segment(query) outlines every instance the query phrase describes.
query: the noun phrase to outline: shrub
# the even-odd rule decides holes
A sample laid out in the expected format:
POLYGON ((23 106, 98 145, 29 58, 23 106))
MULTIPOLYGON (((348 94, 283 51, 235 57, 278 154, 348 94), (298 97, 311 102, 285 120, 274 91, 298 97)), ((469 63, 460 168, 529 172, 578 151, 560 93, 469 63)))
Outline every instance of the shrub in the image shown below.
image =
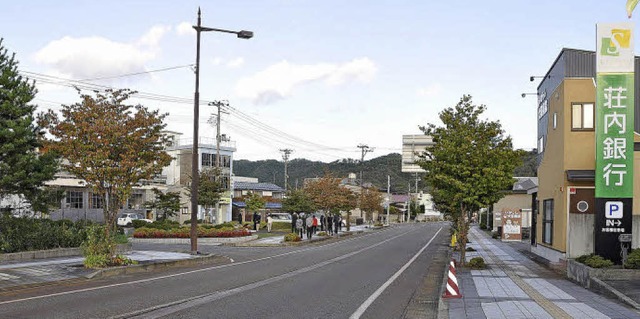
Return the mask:
POLYGON ((480 229, 484 230, 487 229, 487 226, 485 222, 481 222, 479 225, 480 229))
POLYGON ((467 265, 469 267, 473 269, 484 269, 486 268, 486 264, 483 258, 481 257, 475 257, 471 259, 467 265))
POLYGON ((624 265, 625 268, 636 269, 640 268, 640 249, 633 249, 629 255, 628 255, 626 263, 624 265))
POLYGON ((592 254, 588 254, 590 255, 582 255, 575 259, 576 261, 584 264, 592 268, 602 268, 609 267, 613 266, 613 262, 598 255, 592 254))
POLYGON ((327 236, 327 232, 323 231, 319 232, 318 231, 317 236, 327 236))
POLYGON ((273 222, 272 225, 272 230, 280 230, 289 231, 291 230, 291 226, 292 224, 288 222, 273 222))
POLYGON ((0 253, 10 253, 35 250, 43 250, 56 248, 79 247, 86 238, 85 227, 94 223, 83 221, 73 222, 66 220, 53 221, 48 219, 40 219, 21 217, 14 217, 8 214, 0 214, 0 253))
POLYGON ((500 233, 496 231, 493 231, 492 234, 492 238, 495 239, 500 239, 500 233))
POLYGON ((113 252, 115 249, 115 242, 113 238, 107 238, 104 226, 95 225, 89 227, 87 230, 87 239, 83 242, 82 247, 83 254, 85 258, 84 262, 85 268, 102 268, 108 266, 113 252))
POLYGON ((301 241, 301 237, 299 236, 295 233, 289 233, 284 236, 284 241, 287 242, 296 242, 301 241))
POLYGON ((151 224, 145 221, 141 220, 132 220, 132 225, 134 228, 138 228, 148 226, 146 225, 151 224))
MULTIPOLYGON (((177 228, 165 230, 166 229, 156 229, 143 227, 143 228, 136 229, 133 235, 134 238, 190 238, 190 227, 185 227, 177 228)), ((199 237, 237 237, 250 236, 251 232, 245 229, 224 228, 218 229, 212 228, 198 227, 197 232, 199 237)))
POLYGON ((166 220, 158 221, 154 221, 154 222, 146 224, 142 226, 148 228, 160 229, 164 229, 166 230, 171 229, 178 228, 182 227, 178 222, 164 219, 166 220))

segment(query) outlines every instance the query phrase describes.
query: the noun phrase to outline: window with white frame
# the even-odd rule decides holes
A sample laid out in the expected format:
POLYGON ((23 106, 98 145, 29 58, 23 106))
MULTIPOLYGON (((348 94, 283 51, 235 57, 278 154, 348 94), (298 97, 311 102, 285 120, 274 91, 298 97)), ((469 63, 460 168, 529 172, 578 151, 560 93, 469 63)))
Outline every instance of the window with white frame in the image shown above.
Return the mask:
POLYGON ((572 123, 572 130, 594 130, 594 103, 574 103, 571 105, 572 123))
POLYGON ((542 237, 543 243, 552 244, 553 236, 553 220, 554 210, 553 199, 548 199, 543 201, 543 230, 542 237))

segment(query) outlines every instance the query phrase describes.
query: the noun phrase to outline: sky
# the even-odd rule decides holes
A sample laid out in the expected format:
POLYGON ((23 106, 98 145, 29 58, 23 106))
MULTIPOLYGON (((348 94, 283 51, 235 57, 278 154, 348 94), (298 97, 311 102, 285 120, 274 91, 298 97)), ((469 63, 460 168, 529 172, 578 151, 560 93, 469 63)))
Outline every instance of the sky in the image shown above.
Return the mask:
POLYGON ((440 124, 438 113, 456 104, 464 94, 472 95, 474 103, 486 105, 485 118, 499 121, 517 148, 536 148, 537 102, 535 95, 520 96, 535 92, 539 81, 530 82, 529 76, 544 76, 563 47, 595 50, 595 23, 628 21, 625 10, 626 0, 608 1, 587 0, 489 1, 271 0, 255 1, 233 0, 205 1, 35 1, 7 1, 2 4, 0 27, 4 47, 16 54, 21 72, 36 81, 38 92, 34 101, 40 111, 78 102, 80 97, 70 84, 131 89, 141 92, 131 101, 166 114, 167 130, 182 132, 185 139, 193 137, 193 99, 195 84, 196 33, 190 26, 196 24, 198 6, 202 11, 202 25, 211 28, 254 31, 252 40, 239 39, 231 33, 202 32, 200 70, 200 137, 215 138, 216 127, 209 123, 215 108, 206 104, 211 101, 228 101, 230 107, 221 118, 221 132, 236 143, 235 159, 282 159, 281 149, 293 149, 290 159, 303 158, 328 162, 346 158, 360 158, 359 143, 376 149, 364 159, 369 159, 394 152, 400 154, 403 134, 421 134, 419 127, 431 123, 440 124))

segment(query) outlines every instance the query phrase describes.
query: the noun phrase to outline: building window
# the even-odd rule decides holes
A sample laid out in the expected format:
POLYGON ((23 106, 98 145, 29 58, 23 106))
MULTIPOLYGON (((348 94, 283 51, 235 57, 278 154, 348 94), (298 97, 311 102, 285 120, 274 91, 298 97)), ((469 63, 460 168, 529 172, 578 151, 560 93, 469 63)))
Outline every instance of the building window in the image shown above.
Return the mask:
POLYGON ((214 166, 214 160, 212 154, 203 153, 201 156, 202 156, 202 167, 210 167, 214 166))
POLYGON ((92 193, 91 198, 90 208, 93 209, 100 209, 104 208, 104 201, 103 197, 99 194, 92 193))
POLYGON ((538 145, 538 152, 539 154, 544 152, 544 136, 543 136, 539 138, 538 145))
POLYGON ((572 130, 594 130, 594 103, 583 103, 581 104, 572 104, 572 130))
POLYGON ((552 244, 553 234, 553 199, 548 199, 543 201, 543 230, 542 237, 543 243, 552 244))
POLYGON ((67 191, 66 201, 68 209, 69 208, 74 208, 79 209, 83 208, 83 192, 79 191, 67 191))
POLYGON ((139 193, 135 193, 133 194, 132 194, 128 201, 128 208, 131 209, 139 209, 143 206, 144 202, 144 198, 143 194, 139 193))
POLYGON ((180 209, 180 213, 184 215, 188 215, 189 213, 189 208, 187 207, 181 207, 180 209))

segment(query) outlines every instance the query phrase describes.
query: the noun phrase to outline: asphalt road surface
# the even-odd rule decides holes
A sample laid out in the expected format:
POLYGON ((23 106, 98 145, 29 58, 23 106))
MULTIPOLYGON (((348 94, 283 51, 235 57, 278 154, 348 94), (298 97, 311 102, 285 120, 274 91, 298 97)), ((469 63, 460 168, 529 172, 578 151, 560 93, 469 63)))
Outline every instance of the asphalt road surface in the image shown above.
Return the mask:
POLYGON ((309 246, 268 248, 201 246, 201 250, 226 256, 223 262, 188 268, 175 268, 168 271, 129 275, 97 280, 78 280, 42 287, 0 293, 0 317, 5 318, 401 318, 434 317, 443 270, 446 263, 446 245, 449 233, 447 223, 419 223, 399 226, 338 240, 329 240, 309 246))

